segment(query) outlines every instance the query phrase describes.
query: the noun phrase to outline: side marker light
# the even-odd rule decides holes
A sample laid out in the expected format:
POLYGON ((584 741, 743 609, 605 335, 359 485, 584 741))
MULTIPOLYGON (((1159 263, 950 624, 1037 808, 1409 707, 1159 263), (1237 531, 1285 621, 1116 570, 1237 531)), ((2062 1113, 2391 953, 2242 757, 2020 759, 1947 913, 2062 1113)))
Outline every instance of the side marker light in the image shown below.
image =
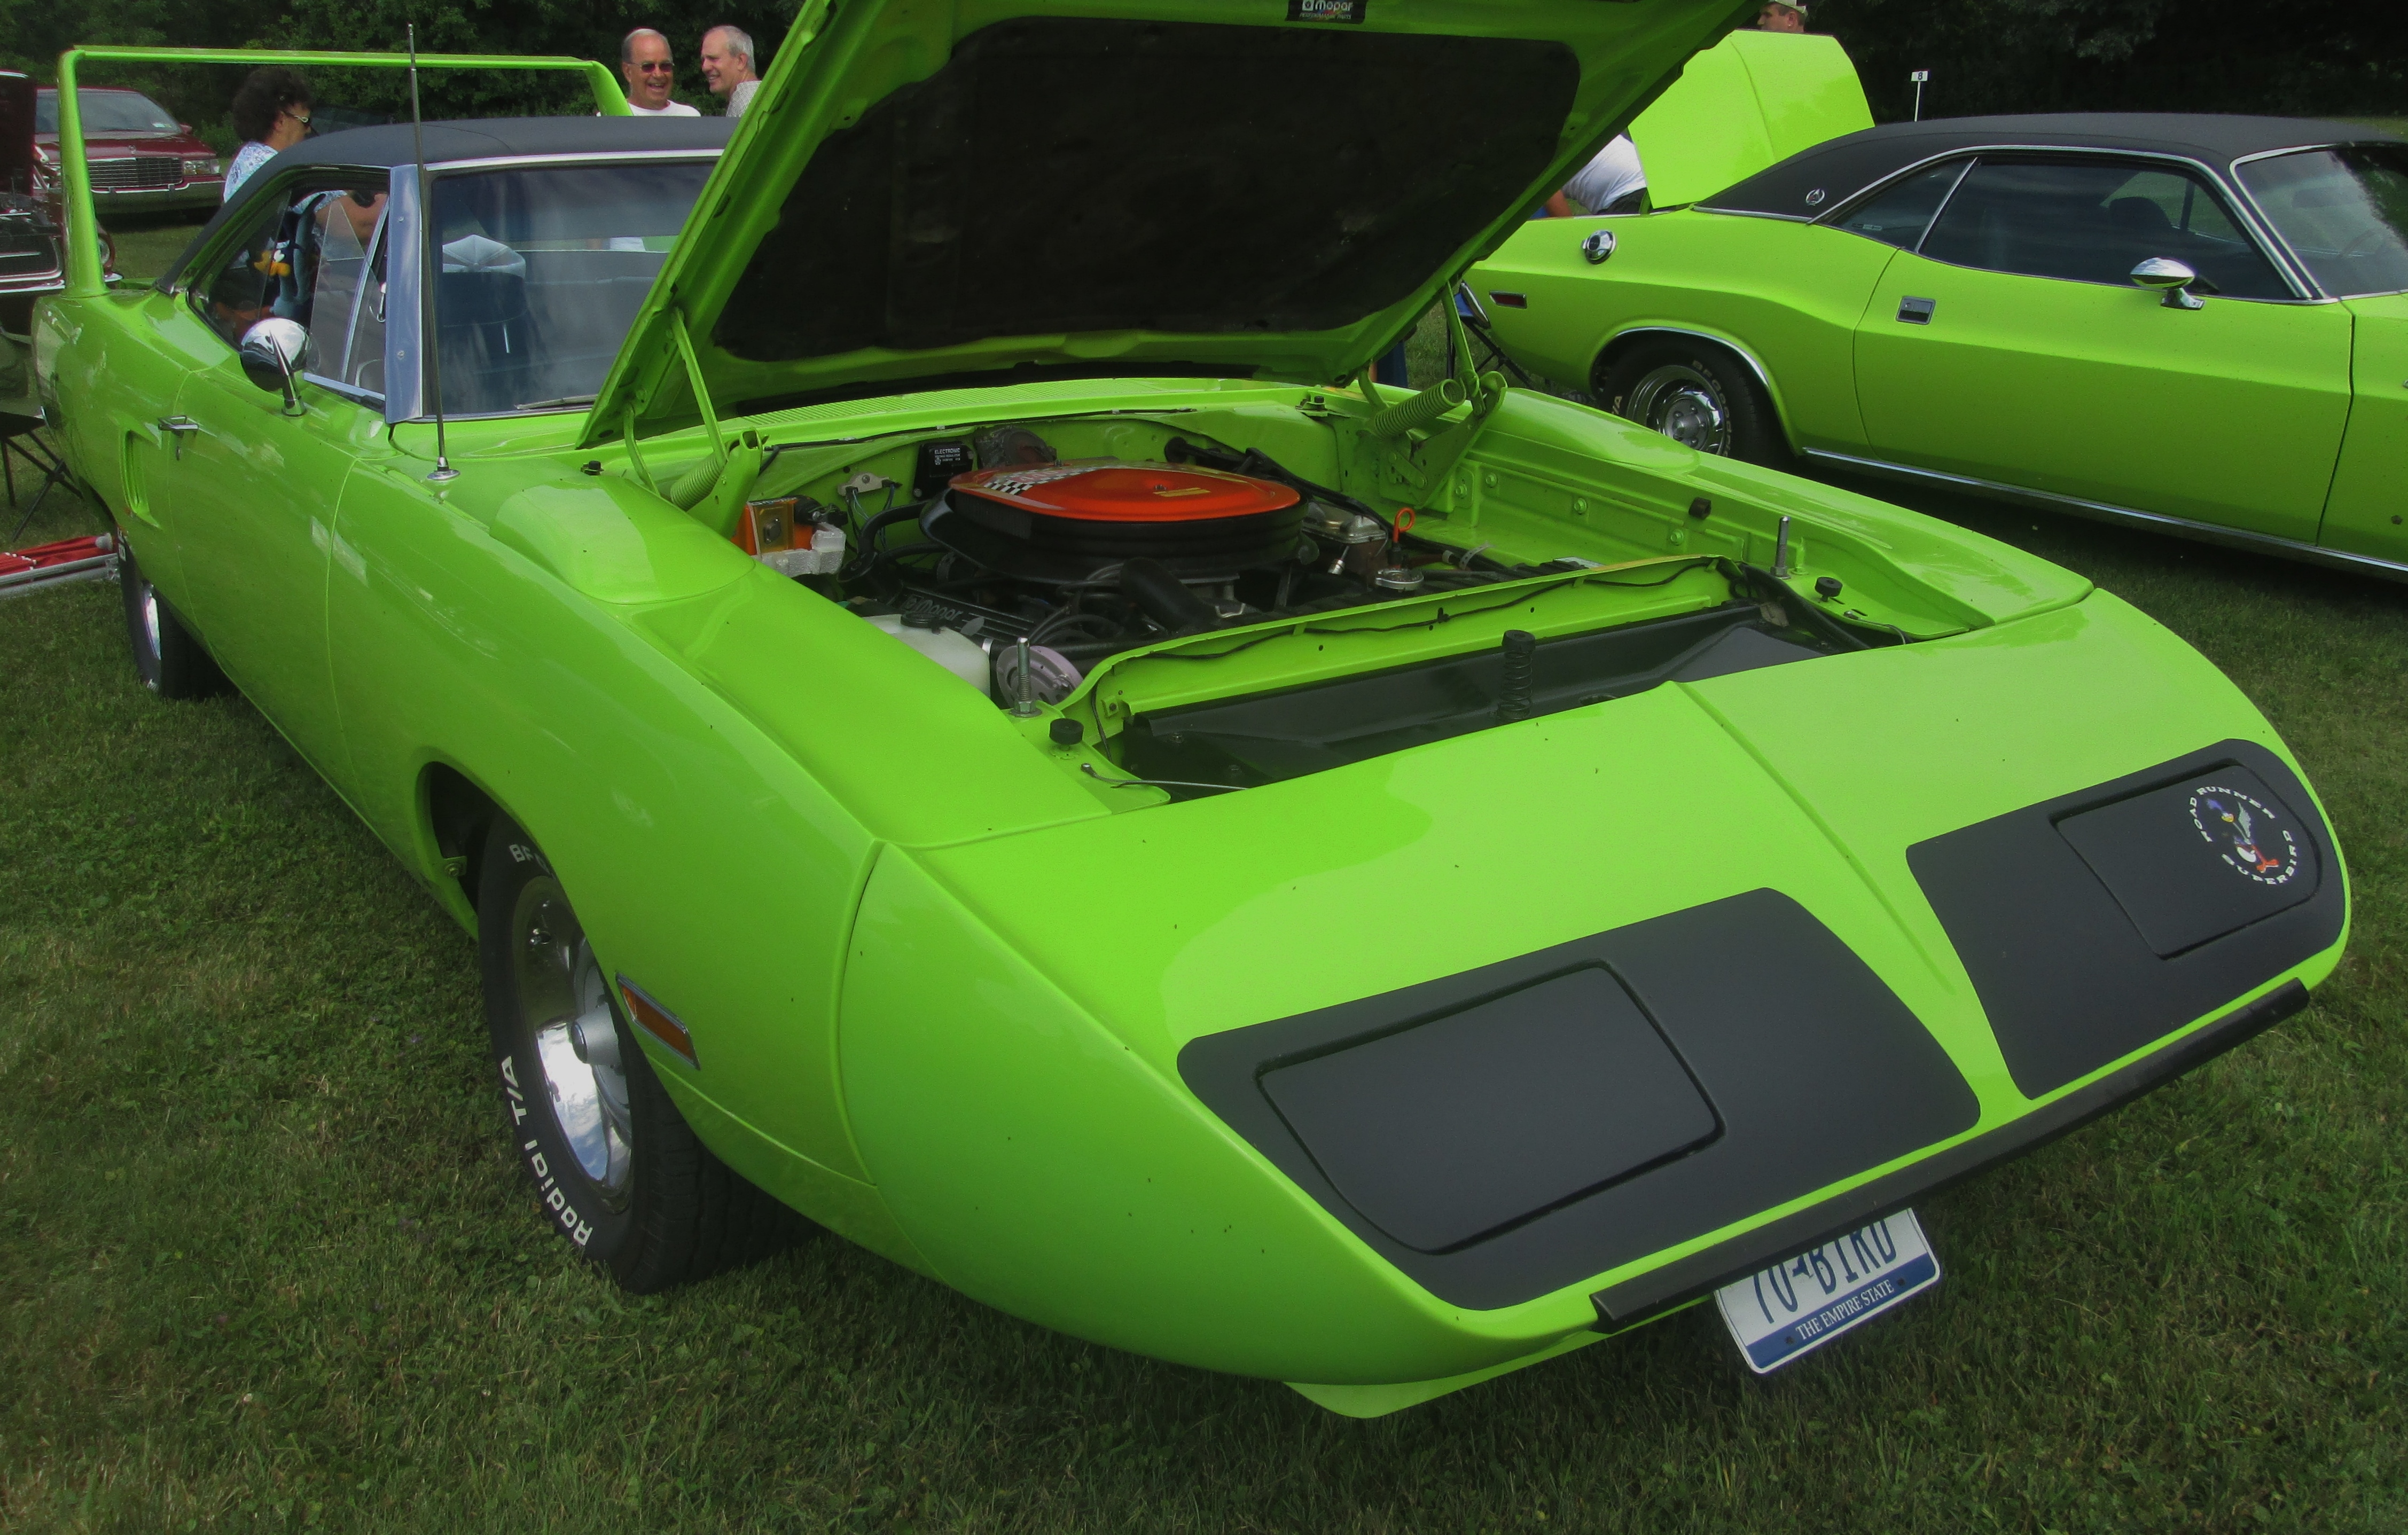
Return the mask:
POLYGON ((681 1021, 622 975, 616 980, 632 1020, 690 1065, 699 1068, 690 1033, 681 1021))

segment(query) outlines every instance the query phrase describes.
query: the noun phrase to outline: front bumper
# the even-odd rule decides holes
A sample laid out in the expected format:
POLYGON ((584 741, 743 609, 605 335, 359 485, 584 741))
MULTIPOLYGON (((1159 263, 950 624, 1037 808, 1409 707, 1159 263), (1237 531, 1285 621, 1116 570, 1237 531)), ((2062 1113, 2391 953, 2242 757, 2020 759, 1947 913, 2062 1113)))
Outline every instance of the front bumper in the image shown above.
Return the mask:
POLYGON ((139 213, 217 208, 223 200, 222 179, 187 182, 165 188, 92 188, 95 208, 101 212, 139 213))
POLYGON ((1707 1296, 1723 1285, 1796 1255, 2076 1130, 2250 1039, 2306 1008, 2310 993, 2296 980, 2289 980, 2158 1050, 1990 1132, 1971 1138, 1844 1193, 1593 1294, 1600 1331, 1625 1331, 1707 1296))

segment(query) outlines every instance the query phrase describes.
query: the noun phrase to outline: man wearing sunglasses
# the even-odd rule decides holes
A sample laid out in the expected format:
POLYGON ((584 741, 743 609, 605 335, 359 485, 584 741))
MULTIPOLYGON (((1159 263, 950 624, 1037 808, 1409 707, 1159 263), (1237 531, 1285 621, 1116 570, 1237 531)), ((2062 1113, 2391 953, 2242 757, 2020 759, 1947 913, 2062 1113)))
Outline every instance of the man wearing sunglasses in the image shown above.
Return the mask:
POLYGON ((630 31, 623 40, 621 67, 630 106, 637 114, 698 116, 697 108, 671 99, 674 67, 669 43, 662 33, 646 27, 630 31))

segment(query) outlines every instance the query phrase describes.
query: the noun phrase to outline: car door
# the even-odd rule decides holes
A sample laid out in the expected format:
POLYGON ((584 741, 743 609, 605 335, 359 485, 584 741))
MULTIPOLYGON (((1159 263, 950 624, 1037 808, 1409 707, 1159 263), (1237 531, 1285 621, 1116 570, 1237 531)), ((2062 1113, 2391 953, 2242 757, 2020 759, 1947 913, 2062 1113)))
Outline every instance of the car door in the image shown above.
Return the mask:
POLYGON ((2301 301, 2201 175, 2175 163, 2092 155, 1981 156, 1971 164, 1920 241, 1887 267, 1856 335, 1856 388, 1874 457, 2079 499, 2313 542, 2349 410, 2350 317, 2338 305, 2301 301), (2129 281, 2132 266, 2153 256, 2182 261, 2200 274, 2201 308, 2174 308, 2129 281))
POLYGON ((382 212, 382 172, 333 177, 321 170, 280 189, 237 237, 197 264, 182 297, 194 322, 212 333, 208 360, 187 376, 176 399, 180 451, 159 472, 151 493, 169 523, 179 561, 184 612, 221 666, 320 770, 332 776, 342 757, 326 646, 327 569, 338 500, 352 466, 381 434, 381 293, 370 262, 382 212), (312 346, 292 404, 247 377, 236 351, 246 329, 271 315, 298 321, 308 328, 312 346))
POLYGON ((2357 332, 2355 365, 2356 399, 2344 446, 2319 535, 2319 543, 2338 552, 2408 565, 2408 293, 2349 299, 2357 332))
POLYGON ((2236 179, 2322 291, 2339 296, 2352 316, 2354 404, 2318 541, 2336 552, 2408 565, 2408 147, 2377 142, 2288 151, 2246 159, 2235 165, 2236 179))

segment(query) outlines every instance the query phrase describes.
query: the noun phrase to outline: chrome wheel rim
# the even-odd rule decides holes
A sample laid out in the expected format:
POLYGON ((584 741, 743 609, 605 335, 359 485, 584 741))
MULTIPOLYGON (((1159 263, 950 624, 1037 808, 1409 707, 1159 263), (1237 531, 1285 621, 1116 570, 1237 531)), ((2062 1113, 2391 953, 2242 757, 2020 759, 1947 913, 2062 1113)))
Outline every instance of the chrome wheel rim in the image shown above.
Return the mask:
POLYGON ((141 581, 139 589, 140 610, 146 637, 150 654, 156 656, 160 654, 162 642, 162 624, 159 600, 155 588, 146 581, 141 581))
POLYGON ((629 1192, 634 1140, 626 1077, 609 999, 609 983, 560 887, 549 875, 538 875, 521 891, 512 928, 517 936, 519 998, 545 1089, 544 1099, 569 1152, 605 1204, 614 1210, 624 1207, 629 1192))
POLYGON ((1622 412, 1626 417, 1702 452, 1727 456, 1730 449, 1731 428, 1727 405, 1714 381, 1697 369, 1681 363, 1657 367, 1641 378, 1627 395, 1622 412))

